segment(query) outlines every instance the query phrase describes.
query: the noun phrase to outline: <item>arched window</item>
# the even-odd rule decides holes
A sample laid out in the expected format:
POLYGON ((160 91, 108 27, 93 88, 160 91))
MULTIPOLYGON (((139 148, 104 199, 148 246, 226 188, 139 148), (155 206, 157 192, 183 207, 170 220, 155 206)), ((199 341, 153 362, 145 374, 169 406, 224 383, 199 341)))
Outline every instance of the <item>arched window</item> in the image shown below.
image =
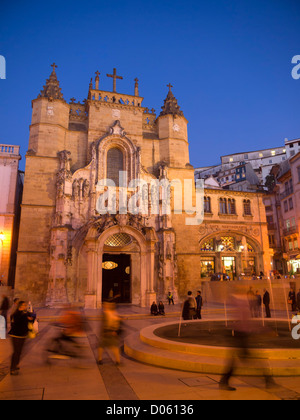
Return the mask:
POLYGON ((236 206, 235 199, 229 199, 228 202, 228 213, 233 215, 236 214, 236 206))
POLYGON ((211 213, 211 198, 209 197, 204 197, 204 212, 207 213, 211 213))
POLYGON ((220 198, 219 202, 220 210, 220 214, 226 214, 228 213, 227 208, 227 199, 223 198, 220 198))
POLYGON ((123 154, 121 150, 118 148, 112 148, 108 150, 107 155, 107 173, 106 177, 114 182, 116 186, 119 186, 119 172, 124 170, 123 154))
POLYGON ((250 200, 246 200, 246 198, 243 202, 244 206, 244 215, 249 216, 253 215, 252 214, 251 208, 251 204, 250 200))

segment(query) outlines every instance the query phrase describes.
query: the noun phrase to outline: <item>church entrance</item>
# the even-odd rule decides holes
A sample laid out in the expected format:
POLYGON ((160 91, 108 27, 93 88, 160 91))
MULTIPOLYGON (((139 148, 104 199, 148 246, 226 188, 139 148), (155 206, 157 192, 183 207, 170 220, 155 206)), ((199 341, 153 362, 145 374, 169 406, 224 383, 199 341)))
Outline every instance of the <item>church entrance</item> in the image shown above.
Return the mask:
POLYGON ((102 300, 104 301, 108 299, 115 298, 116 303, 131 303, 131 259, 130 255, 126 254, 103 254, 102 273, 102 300))

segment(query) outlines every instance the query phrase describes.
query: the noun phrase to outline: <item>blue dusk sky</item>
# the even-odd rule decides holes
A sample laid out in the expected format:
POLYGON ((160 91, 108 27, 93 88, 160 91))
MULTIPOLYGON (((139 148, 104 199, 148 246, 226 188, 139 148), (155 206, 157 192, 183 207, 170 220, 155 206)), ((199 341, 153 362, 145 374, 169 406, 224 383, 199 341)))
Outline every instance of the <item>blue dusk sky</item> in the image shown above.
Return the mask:
POLYGON ((168 91, 167 84, 172 82, 174 94, 188 121, 191 163, 196 167, 218 164, 222 155, 284 145, 284 138, 294 139, 300 137, 300 122, 299 105, 300 81, 292 78, 292 58, 300 53, 300 0, 245 0, 127 1, 87 0, 83 1, 55 0, 48 2, 33 0, 0 1, 0 54, 6 58, 6 80, 0 80, 0 143, 21 145, 22 160, 19 168, 24 170, 31 118, 31 100, 36 98, 51 73, 51 65, 54 61, 58 66, 57 73, 64 97, 68 102, 72 96, 81 101, 86 98, 90 79, 100 70, 100 90, 112 91, 112 80, 106 77, 115 67, 124 80, 117 82, 117 92, 133 94, 135 77, 140 79, 140 95, 144 97, 143 107, 155 108, 158 115, 168 91))

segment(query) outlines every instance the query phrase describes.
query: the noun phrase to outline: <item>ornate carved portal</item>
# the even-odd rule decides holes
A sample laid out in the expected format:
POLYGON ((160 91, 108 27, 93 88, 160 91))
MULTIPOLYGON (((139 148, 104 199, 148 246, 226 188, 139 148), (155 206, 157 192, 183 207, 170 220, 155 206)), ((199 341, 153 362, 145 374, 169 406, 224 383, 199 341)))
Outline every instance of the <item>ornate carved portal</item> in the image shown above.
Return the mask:
MULTIPOLYGON (((127 174, 127 181, 143 178, 148 183, 153 177, 141 166, 141 151, 126 135, 119 121, 115 121, 107 134, 90 146, 90 165, 71 173, 72 154, 65 150, 58 153, 59 167, 57 178, 56 208, 52 219, 50 249, 50 268, 47 304, 55 306, 69 302, 79 302, 90 308, 100 307, 102 303, 102 292, 103 288, 102 269, 103 256, 107 254, 120 255, 129 255, 131 263, 130 271, 131 291, 130 301, 136 305, 149 306, 155 299, 164 299, 170 290, 176 299, 177 263, 175 235, 172 229, 171 217, 167 216, 123 214, 119 214, 118 202, 116 215, 101 215, 97 213, 96 204, 102 192, 97 189, 98 180, 107 178, 107 158, 110 148, 119 148, 124 158, 123 167, 127 174), (126 246, 108 247, 107 242, 110 237, 123 233, 132 239, 126 246)), ((167 177, 167 167, 164 166, 161 176, 167 177)))
MULTIPOLYGON (((120 225, 115 217, 114 221, 107 217, 101 224, 97 223, 89 229, 82 247, 79 253, 79 264, 84 266, 79 267, 80 272, 86 271, 87 275, 86 282, 85 307, 90 308, 100 307, 102 303, 103 299, 107 299, 107 294, 103 295, 103 290, 107 290, 106 284, 103 284, 103 276, 104 270, 103 266, 104 258, 107 254, 111 255, 111 263, 117 264, 113 261, 115 257, 123 255, 130 257, 131 265, 125 267, 128 275, 128 267, 130 267, 130 297, 126 296, 127 303, 131 303, 145 307, 150 305, 156 299, 155 270, 154 259, 155 261, 155 245, 157 240, 155 232, 152 229, 132 227, 132 222, 127 225, 120 225), (122 241, 121 235, 131 240, 122 241)), ((126 276, 124 271, 122 279, 119 271, 116 270, 117 275, 114 281, 115 288, 112 287, 112 297, 118 298, 115 292, 121 289, 120 287, 126 276)))

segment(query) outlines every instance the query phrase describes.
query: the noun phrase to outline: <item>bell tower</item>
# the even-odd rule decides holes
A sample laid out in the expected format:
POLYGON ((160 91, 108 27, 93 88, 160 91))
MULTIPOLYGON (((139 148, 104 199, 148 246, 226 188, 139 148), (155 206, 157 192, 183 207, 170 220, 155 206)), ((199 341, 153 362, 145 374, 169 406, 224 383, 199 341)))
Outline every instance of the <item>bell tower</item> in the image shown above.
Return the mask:
POLYGON ((165 161, 169 166, 174 167, 185 168, 189 161, 189 152, 187 128, 188 121, 186 119, 178 104, 177 100, 171 90, 173 86, 170 84, 166 86, 170 89, 163 105, 162 110, 158 118, 158 135, 160 143, 161 160, 165 161))

